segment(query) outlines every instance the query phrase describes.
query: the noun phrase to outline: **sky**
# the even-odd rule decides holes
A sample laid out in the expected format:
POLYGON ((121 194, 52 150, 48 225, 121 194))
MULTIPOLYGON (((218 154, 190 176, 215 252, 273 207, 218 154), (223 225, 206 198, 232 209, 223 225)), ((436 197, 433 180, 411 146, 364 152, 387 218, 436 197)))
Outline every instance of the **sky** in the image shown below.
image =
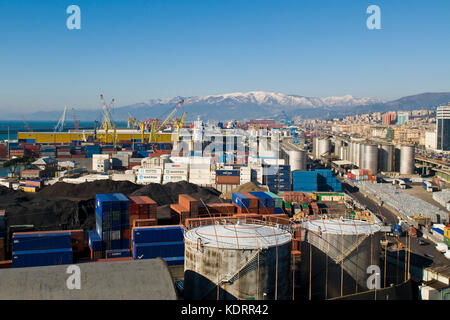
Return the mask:
POLYGON ((62 110, 65 105, 76 108, 89 109, 100 108, 99 94, 103 93, 107 101, 115 98, 117 106, 132 104, 155 98, 166 98, 253 91, 268 91, 317 97, 350 95, 388 100, 425 92, 450 92, 450 0, 376 0, 370 1, 352 0, 126 0, 97 1, 93 0, 0 0, 0 111, 35 112, 41 110, 62 110), (378 5, 381 10, 381 30, 369 30, 365 24, 369 15, 365 12, 369 5, 378 5), (81 30, 69 30, 65 23, 70 15, 65 10, 73 3, 81 8, 81 30))

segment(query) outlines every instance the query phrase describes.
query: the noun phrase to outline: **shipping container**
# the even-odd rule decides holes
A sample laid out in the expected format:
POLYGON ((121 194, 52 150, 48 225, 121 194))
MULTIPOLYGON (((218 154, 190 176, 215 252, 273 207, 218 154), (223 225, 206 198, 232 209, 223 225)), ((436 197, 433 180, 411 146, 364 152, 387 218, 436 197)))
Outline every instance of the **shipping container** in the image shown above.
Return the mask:
POLYGON ((14 251, 12 255, 12 264, 14 268, 19 267, 26 267, 43 266, 54 265, 73 264, 73 259, 72 248, 66 248, 62 249, 37 250, 25 251, 14 251))
POLYGON ((179 257, 184 256, 184 241, 171 241, 169 242, 164 242, 142 243, 134 243, 133 256, 134 259, 151 259, 159 257, 179 257))
POLYGON ((184 238, 182 226, 157 226, 153 227, 146 227, 134 228, 132 234, 132 241, 135 243, 145 243, 158 242, 179 241, 183 241, 184 238))
POLYGON ((12 250, 15 251, 46 250, 49 249, 72 248, 72 241, 70 233, 42 233, 37 232, 33 233, 27 233, 13 234, 12 241, 12 250))

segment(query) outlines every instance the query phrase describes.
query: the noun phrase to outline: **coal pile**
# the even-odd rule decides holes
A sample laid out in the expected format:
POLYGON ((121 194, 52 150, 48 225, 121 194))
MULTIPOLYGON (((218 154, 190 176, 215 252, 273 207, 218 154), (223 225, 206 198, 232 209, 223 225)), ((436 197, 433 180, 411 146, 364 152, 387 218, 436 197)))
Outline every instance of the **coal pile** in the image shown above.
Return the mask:
POLYGON ((43 195, 11 190, 7 193, 0 189, 0 209, 6 209, 7 225, 14 225, 33 224, 37 230, 77 229, 89 227, 95 224, 95 217, 90 217, 95 210, 95 199, 79 201, 50 197, 43 195))
POLYGON ((198 200, 203 200, 203 202, 220 202, 219 197, 221 193, 216 189, 208 187, 200 187, 197 185, 189 183, 185 181, 178 182, 163 184, 149 184, 132 193, 131 195, 138 196, 148 196, 158 203, 159 206, 168 205, 168 204, 177 203, 179 194, 188 194, 198 200))
POLYGON ((73 184, 61 182, 58 182, 41 190, 38 194, 69 199, 88 199, 95 198, 96 194, 105 193, 121 193, 128 195, 142 187, 140 186, 128 181, 97 180, 99 181, 87 182, 79 184, 73 184))
POLYGON ((126 195, 146 195, 158 202, 158 213, 164 222, 170 215, 169 205, 178 202, 178 195, 185 193, 197 199, 202 199, 205 203, 212 202, 223 202, 219 197, 221 193, 215 189, 202 187, 186 182, 168 183, 163 185, 159 184, 153 184, 142 186, 130 182, 102 180, 80 184, 57 183, 47 187, 36 193, 28 193, 21 191, 16 191, 0 186, 0 209, 6 209, 7 225, 33 224, 38 231, 79 229, 90 230, 95 229, 95 194, 100 193, 122 193, 126 195))

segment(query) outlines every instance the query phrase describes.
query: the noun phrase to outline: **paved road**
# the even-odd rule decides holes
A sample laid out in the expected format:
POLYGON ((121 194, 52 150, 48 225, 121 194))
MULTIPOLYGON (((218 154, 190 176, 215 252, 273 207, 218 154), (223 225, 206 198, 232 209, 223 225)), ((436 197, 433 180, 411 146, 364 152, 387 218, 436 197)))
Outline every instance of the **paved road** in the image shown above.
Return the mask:
MULTIPOLYGON (((385 218, 385 222, 393 225, 398 222, 398 218, 389 210, 383 207, 381 207, 374 201, 368 197, 364 196, 363 194, 356 190, 347 183, 343 182, 344 191, 361 204, 368 207, 367 208, 371 211, 376 214, 380 214, 385 218)), ((429 240, 425 240, 426 244, 424 245, 419 245, 416 237, 411 237, 411 252, 420 256, 425 259, 419 259, 424 261, 429 260, 433 260, 433 266, 442 265, 450 265, 450 260, 446 259, 443 254, 436 250, 434 243, 429 240), (426 254, 433 256, 431 257, 427 257, 426 254)), ((406 245, 407 237, 404 236, 397 239, 405 246, 406 245)))

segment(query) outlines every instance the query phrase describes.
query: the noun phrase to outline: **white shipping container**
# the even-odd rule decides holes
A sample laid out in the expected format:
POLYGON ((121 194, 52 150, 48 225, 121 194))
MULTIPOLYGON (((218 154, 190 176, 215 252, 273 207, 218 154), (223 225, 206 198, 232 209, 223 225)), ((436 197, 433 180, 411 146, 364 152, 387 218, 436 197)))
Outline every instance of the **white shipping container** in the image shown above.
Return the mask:
POLYGON ((170 157, 170 160, 174 163, 167 163, 164 165, 177 164, 182 164, 187 166, 188 165, 190 161, 190 157, 170 157))
POLYGON ((157 181, 157 180, 161 181, 161 177, 163 177, 160 175, 138 175, 137 178, 138 181, 142 181, 147 180, 157 181))
POLYGON ((211 172, 209 168, 207 169, 190 169, 189 172, 191 174, 209 174, 211 172))
POLYGON ((165 169, 164 172, 165 175, 183 175, 187 176, 188 174, 188 170, 186 169, 165 169))
POLYGON ((162 174, 162 170, 161 169, 147 168, 142 168, 140 169, 139 170, 139 174, 151 174, 149 175, 154 174, 152 175, 156 174, 160 175, 162 174))
POLYGON ((208 179, 191 179, 190 177, 189 182, 191 183, 200 185, 198 184, 209 184, 212 182, 208 179))
POLYGON ((164 165, 164 169, 188 169, 188 164, 186 163, 165 163, 164 165))
POLYGON ((164 181, 176 181, 174 180, 180 181, 185 180, 187 181, 188 179, 186 175, 164 175, 163 178, 164 181))

